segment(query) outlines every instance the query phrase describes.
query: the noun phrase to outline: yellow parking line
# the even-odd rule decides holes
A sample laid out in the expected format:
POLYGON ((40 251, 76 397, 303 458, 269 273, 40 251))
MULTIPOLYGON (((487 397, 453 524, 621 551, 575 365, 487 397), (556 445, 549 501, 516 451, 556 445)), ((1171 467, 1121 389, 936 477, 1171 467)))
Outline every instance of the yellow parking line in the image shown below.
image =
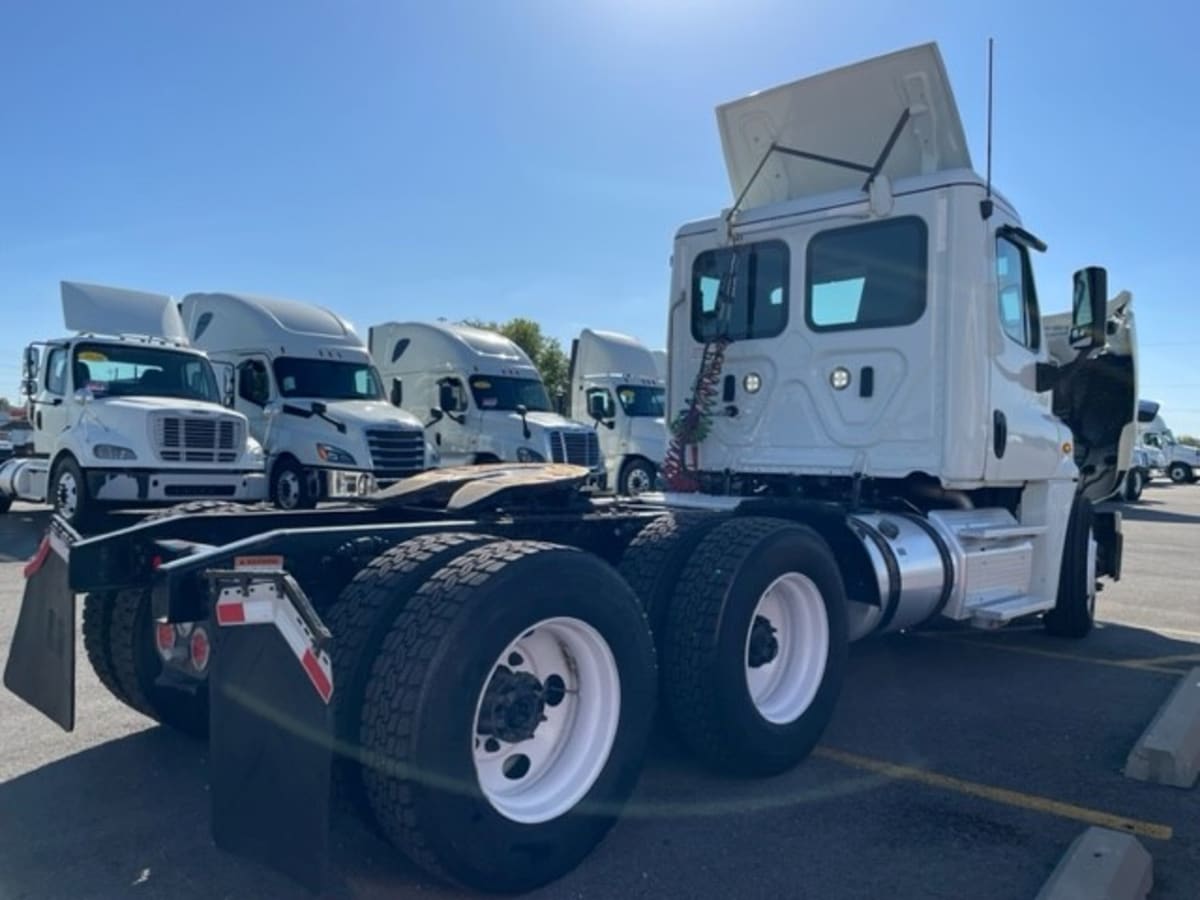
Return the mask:
POLYGON ((896 780, 909 781, 982 799, 992 802, 1120 831, 1156 840, 1170 840, 1174 834, 1171 826, 1143 821, 1062 802, 1039 796, 969 781, 907 765, 903 765, 867 757, 822 745, 814 749, 814 756, 896 780))
POLYGON ((1164 674, 1178 677, 1183 670, 1154 664, 1149 662, 1100 658, 1036 648, 1005 642, 944 634, 914 632, 913 636, 945 642, 984 647, 991 649, 1047 658, 1094 664, 1131 670, 1164 674))
MULTIPOLYGON (((1180 654, 1146 658, 1139 658, 1123 660, 1121 661, 1127 665, 1142 667, 1157 665, 1164 665, 1170 663, 1178 663, 1182 662, 1187 663, 1200 664, 1200 653, 1191 653, 1189 654, 1180 654)), ((1177 670, 1181 672, 1184 670, 1177 670)))

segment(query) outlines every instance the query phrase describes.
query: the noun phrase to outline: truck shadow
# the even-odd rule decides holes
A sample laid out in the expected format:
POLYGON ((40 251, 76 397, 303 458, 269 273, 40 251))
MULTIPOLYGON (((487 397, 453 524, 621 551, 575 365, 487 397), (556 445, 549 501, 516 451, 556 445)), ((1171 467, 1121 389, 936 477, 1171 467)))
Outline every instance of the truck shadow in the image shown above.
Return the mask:
MULTIPOLYGON (((1181 674, 1200 663, 1200 645, 1139 628, 1107 624, 1081 644, 1051 639, 1037 626, 1015 626, 997 633, 944 629, 862 642, 852 647, 845 688, 823 743, 833 749, 892 762, 1016 782, 1056 766, 1000 755, 1005 774, 972 772, 981 746, 1005 747, 1016 725, 1056 732, 1056 743, 1041 752, 1061 754, 1071 783, 1028 788, 1078 803, 1094 783, 1111 786, 1130 746, 1171 685, 1171 676, 1119 667, 1129 660, 1158 661, 1181 674), (1062 728, 1063 703, 1080 720, 1077 729, 1062 728), (1119 665, 1081 665, 1087 658, 1116 661, 1119 665), (1055 683, 1055 703, 1045 702, 1046 683, 1055 683), (989 653, 980 644, 996 644, 1014 652, 989 653), (1128 695, 1113 693, 1121 683, 1131 684, 1128 695)), ((207 747, 163 728, 151 728, 73 753, 0 785, 0 896, 130 897, 199 900, 222 896, 259 900, 308 896, 297 885, 261 866, 217 850, 209 834, 207 747)), ((754 823, 756 809, 799 809, 811 803, 831 803, 827 814, 881 783, 816 758, 777 778, 756 780, 713 774, 694 762, 661 727, 652 744, 645 773, 625 820, 578 871, 545 891, 547 896, 576 896, 582 887, 618 883, 629 867, 655 868, 654 857, 676 837, 672 865, 699 865, 724 851, 730 816, 754 823)), ((331 875, 325 898, 462 897, 462 893, 431 880, 347 812, 336 810, 331 838, 331 875)), ((83 731, 57 742, 64 750, 90 740, 83 731)))
POLYGON ((5 513, 0 514, 0 563, 25 561, 33 555, 48 525, 51 511, 46 507, 35 507, 24 504, 16 504, 5 513))
POLYGON ((1200 515, 1166 511, 1153 507, 1166 505, 1160 502, 1152 502, 1148 503, 1144 499, 1137 504, 1125 504, 1119 507, 1123 520, 1159 523, 1200 524, 1200 515))

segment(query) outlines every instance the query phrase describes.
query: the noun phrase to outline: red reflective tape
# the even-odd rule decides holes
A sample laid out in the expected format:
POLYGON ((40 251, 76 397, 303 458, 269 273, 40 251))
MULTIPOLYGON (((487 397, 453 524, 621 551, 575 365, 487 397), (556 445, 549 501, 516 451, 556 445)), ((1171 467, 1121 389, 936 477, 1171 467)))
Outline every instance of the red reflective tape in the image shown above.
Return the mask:
POLYGON ((301 659, 302 664, 314 686, 324 702, 329 703, 333 690, 332 683, 321 667, 315 655, 311 649, 306 649, 301 659))
POLYGON ((28 561, 23 570, 23 575, 27 579, 40 570, 48 556, 51 548, 48 535, 42 539, 33 557, 28 561))
POLYGON ((244 624, 246 620, 244 605, 240 603, 225 603, 217 605, 217 620, 219 625, 229 625, 244 624))

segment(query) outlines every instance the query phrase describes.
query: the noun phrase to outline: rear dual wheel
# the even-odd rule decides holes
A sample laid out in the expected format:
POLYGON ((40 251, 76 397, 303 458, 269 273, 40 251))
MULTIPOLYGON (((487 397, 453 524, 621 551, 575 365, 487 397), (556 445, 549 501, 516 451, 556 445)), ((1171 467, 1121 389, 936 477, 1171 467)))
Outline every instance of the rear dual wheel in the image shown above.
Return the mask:
MULTIPOLYGON (((529 890, 573 869, 612 826, 635 784, 652 722, 657 681, 651 636, 635 596, 611 568, 591 554, 553 544, 462 535, 431 536, 420 553, 411 540, 384 554, 346 590, 344 613, 375 602, 374 625, 358 627, 359 651, 344 657, 352 692, 339 717, 344 723, 358 707, 362 789, 376 825, 397 847, 433 874, 474 889, 507 892, 529 890)), ((334 613, 335 648, 341 639, 334 613)))

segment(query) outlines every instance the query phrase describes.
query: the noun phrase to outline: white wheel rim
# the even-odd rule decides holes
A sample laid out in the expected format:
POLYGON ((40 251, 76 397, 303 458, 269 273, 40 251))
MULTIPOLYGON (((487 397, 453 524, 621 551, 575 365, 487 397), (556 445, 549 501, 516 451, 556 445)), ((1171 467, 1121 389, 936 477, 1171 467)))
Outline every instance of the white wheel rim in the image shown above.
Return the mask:
POLYGON ((1096 590, 1098 559, 1098 543, 1095 538, 1093 529, 1089 529, 1088 536, 1086 568, 1086 587, 1089 609, 1094 611, 1094 606, 1096 598, 1096 590))
POLYGON ((289 470, 280 474, 277 484, 277 496, 280 506, 286 509, 292 509, 298 504, 300 485, 299 479, 293 471, 289 470))
POLYGON ((776 578, 763 592, 752 616, 746 639, 744 660, 747 685, 753 703, 760 715, 770 723, 782 725, 796 721, 803 715, 814 700, 823 678, 829 652, 829 622, 821 592, 810 578, 798 572, 789 572, 776 578), (761 644, 766 625, 775 644, 774 652, 765 651, 761 644))
POLYGON ((74 516, 78 502, 78 486, 74 476, 70 471, 60 474, 56 495, 58 511, 68 518, 74 516))
POLYGON ((649 473, 639 466, 631 470, 627 478, 627 490, 629 495, 634 496, 647 491, 651 488, 651 479, 649 473))
POLYGON ((479 788, 495 810, 510 820, 528 824, 545 822, 571 811, 590 790, 606 764, 616 735, 620 716, 620 681, 616 662, 607 642, 591 625, 577 618, 559 617, 541 621, 509 644, 494 664, 477 700, 472 732, 474 764, 479 788), (524 690, 536 679, 541 690, 539 701, 543 720, 534 725, 532 736, 504 739, 492 733, 485 721, 490 711, 498 708, 488 690, 502 670, 521 678, 524 690))

